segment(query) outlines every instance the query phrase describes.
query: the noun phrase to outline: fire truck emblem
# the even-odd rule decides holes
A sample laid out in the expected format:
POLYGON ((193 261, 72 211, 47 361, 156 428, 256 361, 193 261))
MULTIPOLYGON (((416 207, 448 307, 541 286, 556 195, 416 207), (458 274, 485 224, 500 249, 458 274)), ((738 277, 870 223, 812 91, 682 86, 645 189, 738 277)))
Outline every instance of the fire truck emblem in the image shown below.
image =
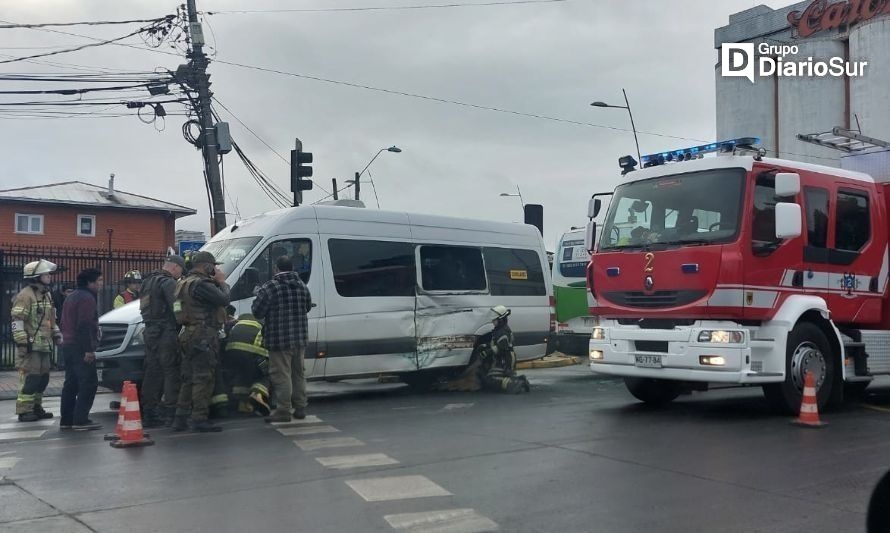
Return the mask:
POLYGON ((852 296, 853 291, 859 288, 859 281, 854 273, 844 273, 843 277, 839 281, 842 289, 846 291, 846 296, 852 296))
POLYGON ((650 275, 645 277, 644 284, 644 288, 648 291, 653 289, 654 285, 654 281, 653 277, 650 275))

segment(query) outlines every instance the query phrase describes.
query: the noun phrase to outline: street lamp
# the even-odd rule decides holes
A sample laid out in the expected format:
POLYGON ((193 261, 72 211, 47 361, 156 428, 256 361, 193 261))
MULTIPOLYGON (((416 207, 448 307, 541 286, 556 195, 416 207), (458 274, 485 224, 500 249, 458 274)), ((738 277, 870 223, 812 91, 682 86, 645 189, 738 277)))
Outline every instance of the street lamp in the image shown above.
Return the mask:
MULTIPOLYGON (((385 151, 393 153, 402 153, 401 149, 394 145, 387 148, 381 148, 363 169, 361 172, 355 172, 355 180, 347 180, 347 183, 354 184, 355 186, 355 200, 359 200, 360 190, 360 178, 368 169, 381 153, 385 151)), ((373 181, 373 177, 369 174, 370 181, 375 195, 375 199, 379 210, 380 207, 379 200, 376 190, 376 187, 373 181)))
POLYGON ((611 108, 626 109, 629 115, 637 151, 638 155, 638 160, 642 162, 638 139, 630 105, 626 93, 625 89, 622 89, 626 105, 624 106, 609 105, 601 101, 596 101, 590 104, 591 106, 605 108, 611 108))
POLYGON ((521 191, 518 185, 516 187, 517 193, 500 193, 501 198, 502 197, 517 197, 520 199, 521 205, 524 211, 525 206, 524 201, 521 194, 521 191))

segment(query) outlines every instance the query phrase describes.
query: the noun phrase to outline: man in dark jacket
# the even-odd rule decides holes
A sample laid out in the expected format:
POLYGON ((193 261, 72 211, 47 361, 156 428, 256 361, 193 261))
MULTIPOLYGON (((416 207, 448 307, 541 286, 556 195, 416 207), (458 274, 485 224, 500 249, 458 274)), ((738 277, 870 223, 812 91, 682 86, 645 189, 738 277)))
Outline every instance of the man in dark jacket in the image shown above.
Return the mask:
POLYGON ((304 420, 307 403, 305 374, 303 362, 308 341, 308 323, 307 314, 312 306, 309 290, 293 268, 292 260, 286 256, 277 257, 274 277, 259 288, 252 306, 252 313, 258 320, 265 320, 263 328, 263 339, 265 347, 269 350, 270 376, 277 405, 271 416, 266 418, 266 422, 286 422, 291 420, 291 407, 295 418, 304 420))
POLYGON ((146 349, 142 387, 142 406, 144 413, 144 426, 150 428, 172 423, 180 387, 180 353, 178 341, 178 326, 173 309, 175 297, 176 282, 182 277, 185 267, 184 259, 176 255, 170 255, 166 260, 161 270, 153 272, 145 279, 140 296, 140 308, 144 324, 143 337, 146 349))
POLYGON ((98 429, 102 426, 88 418, 98 388, 98 379, 95 361, 95 353, 99 338, 99 331, 97 305, 97 294, 103 283, 102 273, 98 269, 90 268, 79 273, 77 277, 77 290, 66 298, 63 307, 62 333, 63 339, 62 350, 65 366, 65 378, 61 400, 61 414, 60 429, 89 430, 98 429))

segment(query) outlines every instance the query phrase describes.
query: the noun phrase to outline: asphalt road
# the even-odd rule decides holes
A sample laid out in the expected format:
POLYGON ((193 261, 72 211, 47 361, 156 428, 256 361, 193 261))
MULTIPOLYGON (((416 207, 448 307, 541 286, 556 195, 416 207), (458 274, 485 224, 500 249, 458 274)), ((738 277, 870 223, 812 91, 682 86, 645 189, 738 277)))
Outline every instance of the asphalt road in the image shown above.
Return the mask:
MULTIPOLYGON (((871 488, 890 465, 890 387, 875 388, 878 393, 822 417, 831 424, 822 430, 801 429, 768 412, 758 389, 733 389, 686 395, 665 409, 653 410, 636 403, 619 382, 595 378, 585 366, 526 372, 534 385, 531 395, 507 396, 477 393, 416 393, 392 385, 380 392, 353 385, 336 385, 312 401, 306 423, 274 428, 257 419, 228 419, 223 433, 207 435, 154 430, 155 446, 132 450, 115 450, 102 440, 102 432, 72 434, 58 431, 58 418, 52 425, 23 428, 12 420, 13 402, 0 402, 0 526, 1 532, 184 531, 392 532, 555 531, 636 532, 640 531, 813 532, 864 532, 864 515, 871 488)), ((108 410, 92 416, 112 429, 117 414, 108 410)), ((111 396, 97 398, 100 410, 111 396)))

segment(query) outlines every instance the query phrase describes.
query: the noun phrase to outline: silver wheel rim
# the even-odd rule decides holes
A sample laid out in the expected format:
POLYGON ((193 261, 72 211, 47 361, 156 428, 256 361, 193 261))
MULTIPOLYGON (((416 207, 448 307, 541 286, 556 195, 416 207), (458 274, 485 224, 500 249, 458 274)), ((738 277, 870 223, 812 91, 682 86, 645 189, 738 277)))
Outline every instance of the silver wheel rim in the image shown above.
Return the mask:
POLYGON ((792 381, 798 391, 803 391, 806 373, 811 371, 815 377, 817 391, 820 389, 826 377, 827 363, 824 356, 821 351, 813 342, 806 341, 799 344, 792 354, 790 370, 792 381))

